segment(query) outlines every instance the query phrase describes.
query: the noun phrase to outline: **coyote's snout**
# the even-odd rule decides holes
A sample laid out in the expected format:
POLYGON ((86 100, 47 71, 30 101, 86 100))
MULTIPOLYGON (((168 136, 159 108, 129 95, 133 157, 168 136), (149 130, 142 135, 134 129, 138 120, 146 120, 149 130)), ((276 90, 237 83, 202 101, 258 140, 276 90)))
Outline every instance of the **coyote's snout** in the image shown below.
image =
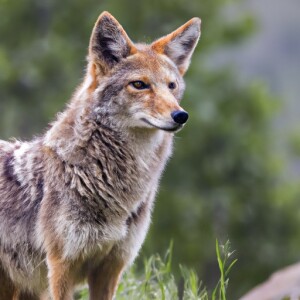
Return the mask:
POLYGON ((30 142, 0 142, 0 300, 48 299, 59 300, 72 299, 73 289, 79 283, 87 279, 91 299, 112 299, 119 279, 123 271, 135 258, 143 242, 149 225, 152 208, 160 176, 172 151, 173 134, 186 123, 189 114, 179 105, 184 89, 183 76, 189 65, 191 57, 200 35, 200 19, 194 18, 170 34, 155 41, 151 45, 133 43, 118 22, 109 13, 105 12, 99 16, 92 33, 89 48, 87 71, 83 82, 76 91, 67 108, 52 125, 45 135, 30 142))

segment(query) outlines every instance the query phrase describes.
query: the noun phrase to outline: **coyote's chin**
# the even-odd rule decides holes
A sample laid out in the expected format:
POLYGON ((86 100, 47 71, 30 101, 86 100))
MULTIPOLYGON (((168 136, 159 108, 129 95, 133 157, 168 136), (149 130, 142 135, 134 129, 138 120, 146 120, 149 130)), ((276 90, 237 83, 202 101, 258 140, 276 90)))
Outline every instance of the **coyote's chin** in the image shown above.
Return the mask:
POLYGON ((145 118, 140 119, 151 127, 158 129, 169 132, 176 132, 183 128, 183 124, 179 124, 171 122, 167 124, 161 124, 163 125, 158 124, 154 124, 154 122, 149 120, 145 118))

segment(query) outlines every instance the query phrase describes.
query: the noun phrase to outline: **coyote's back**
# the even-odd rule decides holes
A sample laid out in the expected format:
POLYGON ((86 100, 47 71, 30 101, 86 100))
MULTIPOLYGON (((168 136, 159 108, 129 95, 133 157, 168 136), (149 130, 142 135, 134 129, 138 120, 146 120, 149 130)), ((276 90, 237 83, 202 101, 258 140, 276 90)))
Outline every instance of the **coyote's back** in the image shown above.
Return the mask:
POLYGON ((186 71, 200 34, 200 19, 194 18, 170 34, 148 45, 133 43, 118 22, 109 13, 103 12, 96 23, 90 40, 87 71, 83 83, 79 86, 65 111, 59 116, 45 135, 30 142, 0 142, 0 300, 21 299, 44 299, 63 300, 72 299, 73 289, 79 283, 87 279, 91 299, 112 299, 119 279, 124 269, 133 262, 144 240, 150 221, 150 217, 159 180, 167 160, 171 154, 173 135, 187 122, 188 114, 179 105, 184 89, 183 75, 186 71))

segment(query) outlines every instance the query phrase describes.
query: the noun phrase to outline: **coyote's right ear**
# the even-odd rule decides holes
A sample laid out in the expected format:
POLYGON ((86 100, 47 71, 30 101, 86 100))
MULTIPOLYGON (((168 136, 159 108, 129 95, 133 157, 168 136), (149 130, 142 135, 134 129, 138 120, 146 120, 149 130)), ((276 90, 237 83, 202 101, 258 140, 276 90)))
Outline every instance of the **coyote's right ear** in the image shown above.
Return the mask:
POLYGON ((107 12, 103 12, 99 17, 94 27, 90 41, 89 52, 90 57, 96 64, 100 65, 101 69, 105 73, 110 69, 122 59, 136 52, 136 49, 123 28, 113 16, 107 12))

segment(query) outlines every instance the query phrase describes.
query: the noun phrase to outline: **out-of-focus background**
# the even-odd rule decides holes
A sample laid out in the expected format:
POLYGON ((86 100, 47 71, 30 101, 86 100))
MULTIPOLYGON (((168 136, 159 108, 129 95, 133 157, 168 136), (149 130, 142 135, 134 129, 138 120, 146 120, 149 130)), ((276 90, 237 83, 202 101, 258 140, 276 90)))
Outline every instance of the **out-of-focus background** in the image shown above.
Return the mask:
POLYGON ((210 0, 154 0, 150 1, 116 0, 103 1, 95 0, 24 0, 18 1, 0 0, 0 139, 7 139, 12 136, 23 140, 44 132, 47 125, 64 106, 83 76, 89 38, 95 20, 103 10, 108 10, 119 20, 134 41, 148 42, 172 31, 194 16, 202 18, 202 36, 186 78, 187 88, 182 105, 190 112, 190 119, 183 131, 177 134, 174 155, 164 175, 153 217, 153 223, 140 257, 157 252, 164 253, 172 238, 174 242, 174 267, 180 263, 195 268, 206 285, 215 285, 218 274, 214 248, 216 238, 224 242, 229 238, 238 261, 230 275, 229 299, 236 299, 252 287, 267 278, 274 270, 296 262, 300 259, 300 191, 299 185, 300 165, 299 95, 300 91, 300 4, 298 0, 240 0, 232 1, 210 0))

